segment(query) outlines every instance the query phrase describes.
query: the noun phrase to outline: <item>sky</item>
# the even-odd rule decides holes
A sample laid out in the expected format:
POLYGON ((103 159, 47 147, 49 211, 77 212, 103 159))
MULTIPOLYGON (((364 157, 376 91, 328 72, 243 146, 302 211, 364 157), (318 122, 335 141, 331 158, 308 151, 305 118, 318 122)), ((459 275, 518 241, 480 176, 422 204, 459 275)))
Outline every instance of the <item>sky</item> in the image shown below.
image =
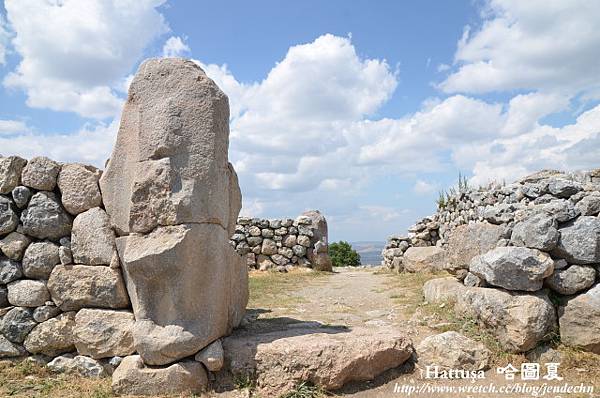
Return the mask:
POLYGON ((82 0, 5 0, 0 10, 0 155, 47 156, 60 161, 90 163, 102 168, 111 152, 128 86, 140 63, 148 57, 178 56, 194 59, 230 98, 230 159, 237 170, 243 195, 242 214, 265 218, 294 217, 308 209, 320 209, 329 220, 330 240, 379 241, 394 233, 402 233, 418 219, 433 213, 439 191, 455 184, 460 172, 475 186, 495 181, 511 181, 542 168, 570 170, 600 168, 600 8, 600 1, 528 0, 432 1, 356 0, 302 1, 82 0))

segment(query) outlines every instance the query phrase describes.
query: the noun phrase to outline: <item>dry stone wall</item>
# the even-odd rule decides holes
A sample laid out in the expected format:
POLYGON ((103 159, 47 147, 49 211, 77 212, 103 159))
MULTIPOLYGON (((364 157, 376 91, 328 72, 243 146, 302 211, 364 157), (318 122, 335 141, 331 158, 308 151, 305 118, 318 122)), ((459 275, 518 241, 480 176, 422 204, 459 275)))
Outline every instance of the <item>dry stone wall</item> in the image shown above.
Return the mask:
POLYGON ((36 359, 47 362, 56 357, 49 365, 54 368, 76 367, 86 375, 100 376, 112 371, 122 358, 134 352, 131 328, 134 318, 122 275, 115 244, 115 236, 104 208, 98 182, 102 172, 94 167, 80 164, 63 164, 44 157, 37 157, 28 161, 15 156, 0 158, 0 331, 0 358, 34 355, 36 359))
MULTIPOLYGON (((431 293, 442 288, 451 291, 456 311, 476 320, 494 333, 505 349, 515 352, 524 352, 532 349, 540 342, 558 333, 563 343, 600 354, 600 287, 598 274, 600 269, 600 170, 569 173, 550 170, 544 170, 507 185, 491 186, 484 189, 470 189, 458 193, 441 206, 436 214, 421 221, 411 228, 407 237, 391 237, 384 252, 384 264, 399 271, 411 271, 407 266, 413 259, 413 250, 425 248, 442 250, 445 255, 441 267, 456 275, 456 286, 445 280, 432 281, 425 289, 425 296, 436 297, 431 293)), ((431 258, 425 270, 431 271, 440 260, 431 258)))
POLYGON ((246 256, 248 268, 263 270, 275 269, 284 272, 291 267, 298 266, 308 267, 320 270, 331 271, 331 261, 328 255, 327 224, 324 216, 319 211, 309 211, 294 219, 264 219, 244 217, 240 217, 235 228, 235 232, 231 238, 230 243, 241 256, 246 256))

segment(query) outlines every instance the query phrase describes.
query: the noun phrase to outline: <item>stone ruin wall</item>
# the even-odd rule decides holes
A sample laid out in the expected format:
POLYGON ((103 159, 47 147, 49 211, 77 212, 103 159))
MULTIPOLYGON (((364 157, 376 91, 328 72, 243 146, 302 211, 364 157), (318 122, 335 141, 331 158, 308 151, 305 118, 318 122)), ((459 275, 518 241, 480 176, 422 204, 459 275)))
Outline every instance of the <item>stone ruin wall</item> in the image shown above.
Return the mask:
POLYGON ((240 217, 235 228, 235 232, 231 239, 230 243, 241 256, 246 256, 247 265, 251 269, 268 270, 272 269, 285 272, 292 267, 298 266, 313 268, 320 268, 315 258, 320 254, 327 255, 327 230, 324 234, 313 221, 315 217, 311 217, 311 213, 323 219, 325 218, 316 211, 312 211, 293 219, 264 219, 245 217, 240 217))
POLYGON ((44 157, 27 160, 13 156, 0 158, 0 341, 0 358, 36 355, 36 359, 45 362, 68 352, 68 357, 60 357, 50 366, 63 367, 66 360, 76 356, 77 363, 86 374, 98 376, 112 371, 122 358, 135 352, 131 331, 134 320, 129 298, 124 283, 115 244, 115 235, 111 228, 108 215, 104 210, 98 182, 102 172, 94 167, 78 164, 62 164, 44 157))
POLYGON ((383 252, 383 264, 399 272, 438 271, 444 269, 455 277, 432 280, 423 288, 426 300, 432 302, 451 300, 456 302, 455 311, 472 318, 491 331, 508 351, 525 353, 557 333, 564 344, 600 353, 600 214, 600 169, 590 171, 569 173, 545 170, 523 178, 514 183, 467 190, 452 197, 433 215, 420 221, 410 228, 407 236, 391 236, 383 252))

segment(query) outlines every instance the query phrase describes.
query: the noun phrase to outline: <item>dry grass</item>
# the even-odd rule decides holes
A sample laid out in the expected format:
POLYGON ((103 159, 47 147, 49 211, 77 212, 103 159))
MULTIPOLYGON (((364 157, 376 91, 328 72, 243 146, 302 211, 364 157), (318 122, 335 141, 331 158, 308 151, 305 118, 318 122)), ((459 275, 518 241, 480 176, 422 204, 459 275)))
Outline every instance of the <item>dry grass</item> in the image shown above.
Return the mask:
POLYGON ((321 278, 331 274, 301 269, 297 269, 287 273, 254 271, 250 273, 249 280, 249 287, 250 295, 248 308, 263 308, 286 307, 303 302, 303 298, 295 293, 298 289, 316 281, 321 278))

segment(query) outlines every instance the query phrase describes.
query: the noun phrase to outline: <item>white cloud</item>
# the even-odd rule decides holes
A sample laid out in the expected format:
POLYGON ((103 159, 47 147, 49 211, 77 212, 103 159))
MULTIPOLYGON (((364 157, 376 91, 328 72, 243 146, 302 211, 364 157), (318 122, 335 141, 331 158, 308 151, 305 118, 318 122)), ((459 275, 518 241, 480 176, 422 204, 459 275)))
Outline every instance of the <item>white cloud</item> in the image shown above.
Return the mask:
POLYGON ((596 28, 600 15, 600 2, 584 0, 565 1, 555 0, 488 0, 482 15, 484 19, 482 26, 476 30, 467 27, 459 43, 454 59, 458 69, 439 85, 447 93, 461 92, 478 93, 519 89, 553 91, 571 95, 582 93, 587 97, 600 98, 600 58, 597 53, 600 46, 600 30, 596 28))
POLYGON ((30 131, 30 129, 25 122, 18 120, 0 120, 0 137, 3 136, 12 135, 18 133, 22 133, 30 131))
POLYGON ((36 108, 45 108, 57 111, 74 111, 82 116, 102 119, 116 115, 123 103, 115 90, 142 55, 145 47, 155 38, 168 30, 163 17, 156 9, 166 0, 92 0, 84 1, 72 0, 50 1, 26 0, 5 0, 7 17, 14 34, 12 45, 22 59, 17 68, 4 79, 4 86, 24 90, 27 96, 27 105, 36 108))
POLYGON ((190 48, 184 41, 181 37, 177 36, 171 36, 165 43, 163 47, 163 57, 181 57, 190 53, 190 48))
POLYGON ((4 65, 6 63, 7 47, 9 43, 10 37, 4 16, 0 13, 0 65, 4 65))
POLYGON ((437 184, 428 182, 423 180, 418 179, 415 183, 413 187, 413 190, 416 194, 421 195, 426 195, 430 194, 436 190, 437 188, 437 184))

